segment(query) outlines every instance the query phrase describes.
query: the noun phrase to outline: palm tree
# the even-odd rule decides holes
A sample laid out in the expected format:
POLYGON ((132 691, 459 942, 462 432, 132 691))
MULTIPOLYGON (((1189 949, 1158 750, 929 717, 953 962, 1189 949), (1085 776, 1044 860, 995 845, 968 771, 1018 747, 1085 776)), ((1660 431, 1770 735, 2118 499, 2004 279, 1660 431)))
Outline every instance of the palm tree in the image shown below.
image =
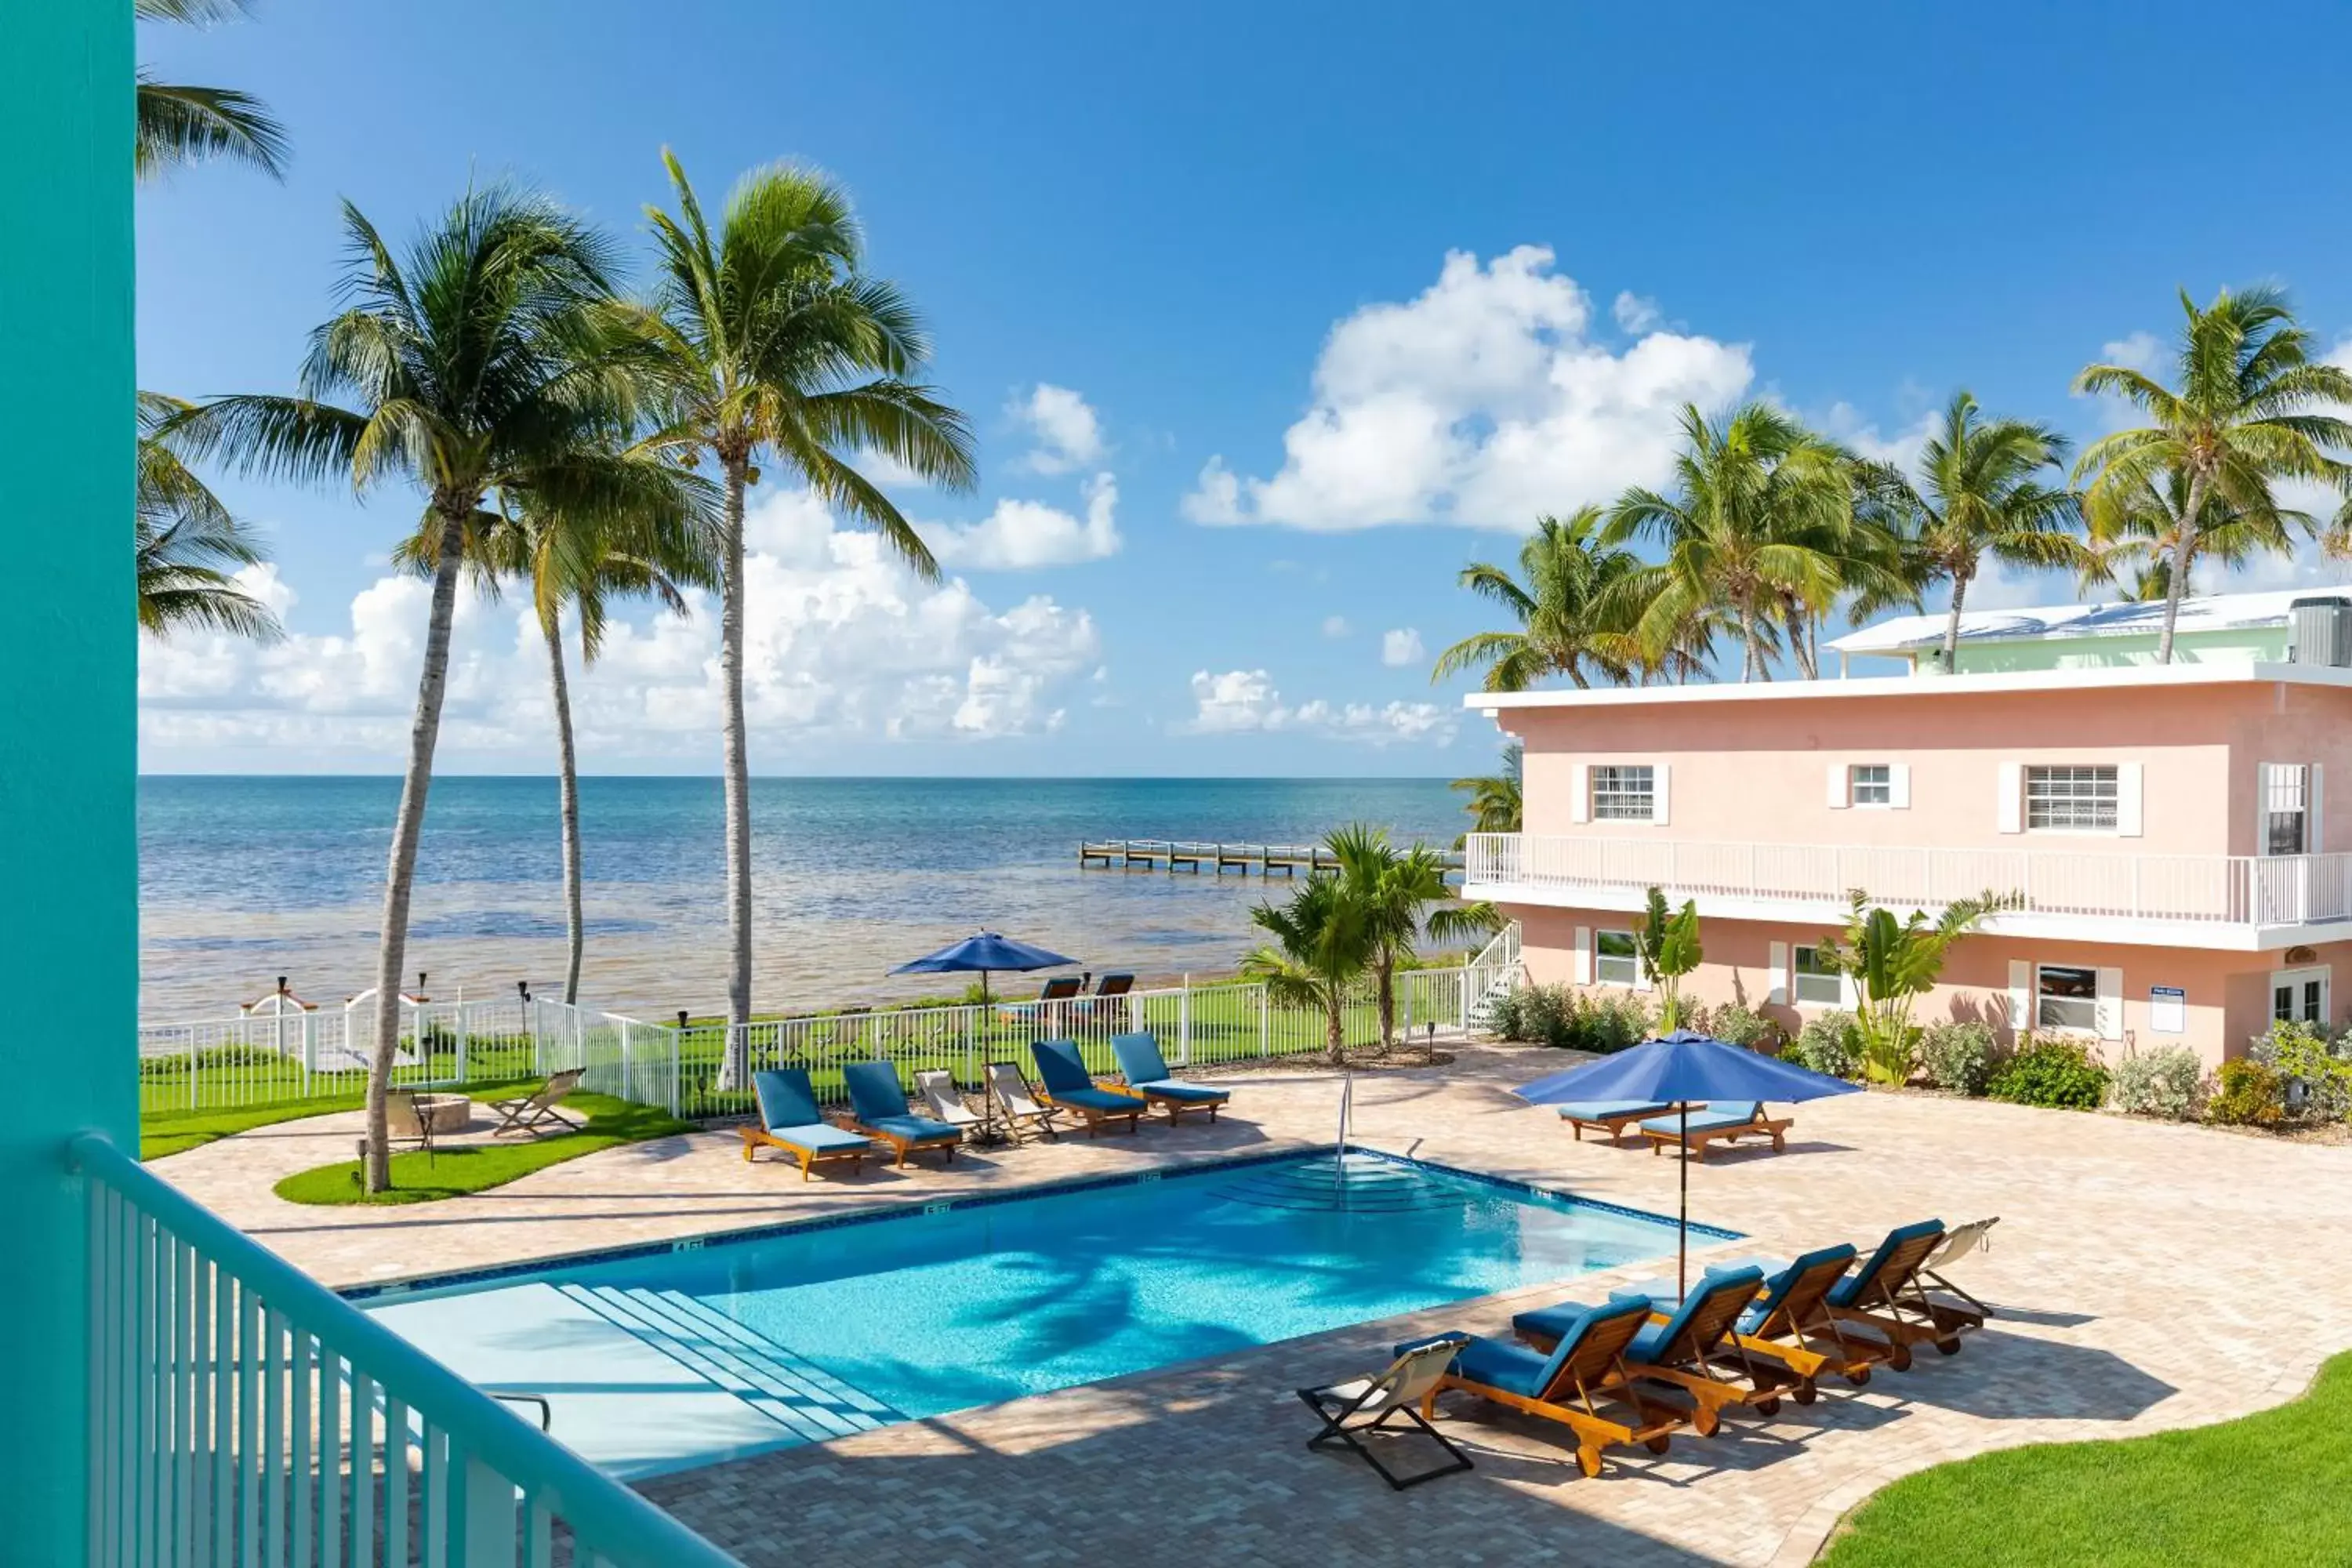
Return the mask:
POLYGON ((2049 426, 2013 419, 1987 419, 1971 394, 1962 389, 1948 404, 1941 428, 1927 441, 1919 460, 1917 483, 1889 464, 1865 465, 1861 479, 1866 510, 1872 508, 1917 563, 1916 586, 1948 579, 1952 588, 1941 658, 1948 671, 1955 668, 1965 596, 1987 559, 2033 568, 2080 568, 2088 558, 2078 535, 2080 514, 2076 498, 2067 488, 2042 483, 2038 476, 2062 460, 2068 443, 2049 426))
POLYGON ((1344 1062, 1346 1048, 1344 1009, 1350 991, 1373 962, 1378 943, 1367 910, 1338 876, 1312 876, 1280 907, 1264 901, 1252 910, 1253 922, 1275 937, 1274 945, 1262 945, 1244 956, 1240 970, 1245 979, 1264 985, 1270 999, 1283 1005, 1318 1008, 1326 1015, 1328 1059, 1335 1066, 1344 1062))
POLYGON ((720 580, 728 914, 730 929, 729 1037, 721 1084, 743 1081, 742 1026, 751 1017, 751 878, 748 739, 743 710, 745 489, 761 479, 760 457, 782 465, 822 500, 877 532, 895 554, 927 581, 938 576, 930 551, 892 502, 850 462, 859 449, 881 454, 934 483, 964 489, 976 475, 965 419, 910 376, 928 357, 928 341, 915 311, 893 286, 861 273, 863 245, 846 193, 816 173, 779 164, 754 171, 737 184, 715 235, 677 157, 664 152, 678 214, 648 209, 663 270, 655 308, 637 313, 637 327, 661 365, 667 407, 649 446, 691 466, 707 453, 718 463, 722 498, 720 580))
POLYGON ((609 298, 610 245, 546 198, 504 185, 467 192, 400 258, 355 206, 343 206, 351 256, 341 287, 349 306, 313 331, 298 395, 234 395, 197 406, 166 431, 191 454, 225 453, 249 469, 314 482, 341 478, 361 491, 399 476, 425 492, 417 539, 405 548, 433 562, 429 613, 404 784, 388 858, 378 957, 374 1056, 368 1093, 366 1189, 380 1192, 390 1183, 383 1105, 399 1026, 398 1004, 415 867, 447 675, 455 595, 462 563, 480 551, 477 538, 525 503, 583 518, 625 519, 670 503, 677 471, 614 456, 635 419, 633 367, 596 324, 596 302, 609 298))
MULTIPOLYGON (((1515 741, 1504 746, 1500 771, 1496 774, 1459 778, 1451 782, 1450 788, 1469 797, 1463 809, 1473 817, 1472 833, 1514 833, 1521 830, 1523 819, 1523 746, 1515 741)), ((1457 837, 1455 847, 1461 847, 1463 840, 1457 837)))
POLYGON ((2193 530, 2180 526, 2187 480, 2182 470, 2168 470, 2133 492, 2118 490, 2101 510, 2099 527, 2076 571, 2078 587, 2086 594, 2099 584, 2124 578, 2126 598, 2138 603, 2168 599, 2175 561, 2186 563, 2191 590, 2199 563, 2210 559, 2232 567, 2263 555, 2293 552, 2292 529, 2315 530, 2319 524, 2302 512, 2279 509, 2250 516, 2232 511, 2218 493, 2207 496, 2204 521, 2193 530))
POLYGON ((1602 545, 1601 509, 1587 506, 1563 520, 1546 514, 1520 550, 1517 575, 1503 565, 1474 562, 1459 574, 1460 585, 1502 606, 1518 623, 1518 630, 1477 633, 1444 649, 1433 666, 1433 683, 1466 669, 1484 668, 1483 689, 1499 691, 1522 690, 1549 675, 1565 675, 1578 689, 1588 689, 1594 676, 1615 682, 1629 679, 1641 658, 1626 627, 1607 623, 1601 612, 1610 590, 1640 564, 1632 552, 1602 545))
POLYGON ((139 394, 134 528, 138 620, 142 628, 161 638, 183 629, 220 631, 265 642, 279 641, 284 631, 271 609, 235 585, 234 572, 265 559, 258 542, 155 432, 190 405, 155 394, 139 394))
POLYGON ((1445 862, 1439 854, 1418 843, 1402 851, 1391 844, 1384 829, 1354 823, 1333 831, 1325 842, 1339 863, 1339 879, 1345 891, 1360 908, 1372 944, 1371 957, 1381 1052, 1389 1051, 1394 1040, 1394 976, 1398 967, 1412 961, 1415 944, 1422 933, 1423 910, 1432 904, 1451 901, 1452 894, 1444 880, 1445 862))
POLYGON ((1910 1022, 1916 999, 1934 987, 1950 948, 1992 915, 2021 907, 2021 896, 1988 889, 1979 895, 1952 901, 1933 920, 1916 909, 1900 923, 1889 910, 1871 907, 1865 890, 1852 890, 1850 916, 1840 938, 1822 943, 1819 955, 1831 968, 1853 976, 1861 1002, 1856 1019, 1863 1037, 1865 1070, 1874 1081, 1898 1086, 1908 1081, 1917 1066, 1917 1032, 1910 1022))
POLYGON ((1664 560, 1633 570, 1610 595, 1633 610, 1633 632, 1640 647, 1654 658, 1688 636, 1689 626, 1719 610, 1736 630, 1743 646, 1741 679, 1768 679, 1789 602, 1822 615, 1848 584, 1847 560, 1863 563, 1853 515, 1850 461, 1840 449, 1769 404, 1744 405, 1721 425, 1710 421, 1693 405, 1681 412, 1682 448, 1675 460, 1677 492, 1672 499, 1647 489, 1630 489, 1611 510, 1601 542, 1613 546, 1639 538, 1664 547, 1664 560))
MULTIPOLYGON (((257 100, 236 89, 163 84, 141 68, 135 90, 134 167, 139 180, 152 180, 173 169, 214 158, 233 158, 282 180, 289 150, 284 130, 257 100)), ((136 19, 201 26, 237 18, 247 13, 247 0, 132 0, 136 19)))
POLYGON ((1661 1002, 1659 1030, 1670 1033, 1678 1026, 1680 1016, 1679 988, 1683 977, 1695 971, 1703 960, 1698 915, 1695 900, 1686 900, 1679 910, 1671 910, 1661 889, 1654 885, 1648 890, 1644 914, 1636 918, 1634 936, 1640 967, 1658 987, 1661 1002))
POLYGON ((2181 484, 2178 534, 2170 562, 2158 662, 2170 662, 2179 604, 2212 500, 2219 499, 2229 514, 2265 531, 2286 525, 2272 487, 2284 479, 2319 480, 2343 489, 2351 471, 2329 449, 2352 450, 2352 425, 2332 410, 2352 403, 2352 374, 2311 357, 2312 339, 2294 320, 2283 292, 2265 286, 2236 295, 2225 289, 2201 310, 2182 291, 2183 325, 2176 360, 2177 390, 2130 366, 2093 363, 2075 379, 2077 392, 2122 396, 2148 417, 2148 424, 2106 436, 2083 452, 2074 477, 2094 476, 2084 500, 2095 539, 2118 531, 2123 519, 2176 472, 2181 484))

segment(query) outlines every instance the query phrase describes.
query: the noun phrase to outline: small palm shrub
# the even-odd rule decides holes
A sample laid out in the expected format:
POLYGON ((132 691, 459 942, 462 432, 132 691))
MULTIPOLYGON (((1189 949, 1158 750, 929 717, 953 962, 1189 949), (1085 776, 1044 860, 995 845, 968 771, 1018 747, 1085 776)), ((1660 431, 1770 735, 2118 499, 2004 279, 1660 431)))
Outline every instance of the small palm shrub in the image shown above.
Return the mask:
POLYGON ((2218 1090, 2208 1101, 2204 1112, 2209 1121, 2226 1125, 2274 1126, 2284 1116, 2284 1085, 2277 1072, 2269 1066, 2249 1058, 2226 1061, 2220 1069, 2218 1090))
POLYGON ((2055 1039, 2031 1043, 2014 1054, 1990 1079, 1987 1092, 1993 1098, 2032 1106, 2088 1110, 2096 1109, 2106 1100, 2109 1074, 2081 1044, 2072 1040, 2055 1039))
POLYGON ((2127 1113, 2185 1121, 2192 1117, 2203 1075, 2201 1062, 2193 1052, 2181 1046, 2126 1055, 2113 1068, 2110 1095, 2113 1107, 2127 1113))
POLYGON ((1937 1087, 1950 1092, 1972 1096, 1982 1095, 1997 1063, 1998 1050, 1992 1029, 1981 1022, 1972 1020, 1941 1023, 1924 1031, 1918 1053, 1928 1079, 1937 1087))
POLYGON ((1862 1038, 1856 1018, 1851 1012, 1832 1009, 1808 1019, 1796 1039, 1781 1051, 1781 1058, 1819 1072, 1847 1079, 1859 1078, 1862 1067, 1862 1038))

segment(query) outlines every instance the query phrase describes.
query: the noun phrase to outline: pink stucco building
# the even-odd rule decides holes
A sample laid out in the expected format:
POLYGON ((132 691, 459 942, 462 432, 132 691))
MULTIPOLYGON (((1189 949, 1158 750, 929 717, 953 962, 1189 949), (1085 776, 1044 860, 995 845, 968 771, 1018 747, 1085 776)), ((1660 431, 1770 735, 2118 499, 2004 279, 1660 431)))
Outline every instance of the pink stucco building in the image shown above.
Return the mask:
POLYGON ((2287 595, 2237 595, 2191 602, 2174 664, 2155 666, 2144 605, 1972 615, 1955 673, 1922 652, 1942 633, 1941 616, 1892 621, 1829 645, 1839 654, 1915 658, 1915 674, 1845 679, 1479 695, 1468 700, 1525 745, 1525 832, 1473 837, 1465 896, 1494 900, 1520 923, 1527 978, 1586 985, 1643 984, 1630 954, 1631 918, 1653 884, 1698 903, 1706 957, 1689 987, 1710 1004, 1740 999, 1796 1029, 1809 1014, 1852 1001, 1813 956, 1857 888, 1900 911, 1994 888, 2024 901, 1958 947, 1919 1018, 1979 1017, 2007 1037, 2021 1027, 2078 1035, 2106 1053, 2183 1044, 2216 1066, 2281 1016, 2336 1024, 2335 973, 2352 960, 2352 825, 2330 822, 2326 781, 2352 779, 2352 603, 2294 604, 2287 595))

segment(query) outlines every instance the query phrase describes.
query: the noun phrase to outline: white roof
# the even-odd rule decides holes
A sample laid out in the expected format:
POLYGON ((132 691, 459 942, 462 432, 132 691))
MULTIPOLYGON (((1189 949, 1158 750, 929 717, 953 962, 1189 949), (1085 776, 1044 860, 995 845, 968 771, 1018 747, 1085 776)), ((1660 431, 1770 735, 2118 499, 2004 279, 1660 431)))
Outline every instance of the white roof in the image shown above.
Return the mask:
MULTIPOLYGON (((1959 635, 1962 642, 1989 643, 2046 637, 2063 638, 2154 634, 2160 631, 2165 606, 2161 600, 1962 611, 1959 635)), ((2294 601, 2312 597, 2345 597, 2351 590, 2312 586, 2300 589, 2192 596, 2182 599, 2176 629, 2182 634, 2284 626, 2294 601)), ((1941 645, 1949 617, 1940 613, 1892 617, 1827 642, 1829 649, 1851 655, 1898 655, 1941 645)))

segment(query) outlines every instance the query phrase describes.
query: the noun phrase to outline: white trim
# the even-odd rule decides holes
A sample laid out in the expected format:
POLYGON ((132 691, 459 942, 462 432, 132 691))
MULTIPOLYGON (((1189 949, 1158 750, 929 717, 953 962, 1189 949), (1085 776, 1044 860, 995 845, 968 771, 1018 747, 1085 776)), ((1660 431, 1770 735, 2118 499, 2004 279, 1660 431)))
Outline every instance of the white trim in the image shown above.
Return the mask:
POLYGON ((1889 763, 1889 809, 1908 809, 1911 805, 1911 765, 1904 763, 1889 763))
POLYGON ((1594 928, 1592 934, 1592 951, 1591 984, 1641 991, 1650 990, 1651 986, 1639 957, 1638 935, 1630 926, 1623 928, 1594 928), (1613 980, 1601 974, 1599 965, 1601 956, 1598 943, 1601 937, 1613 934, 1625 937, 1634 944, 1635 951, 1633 958, 1634 977, 1632 981, 1613 980))
POLYGON ((1828 764, 1827 788, 1827 805, 1832 809, 1846 809, 1850 804, 1850 764, 1841 762, 1833 762, 1828 764))
POLYGON ((2116 763, 2117 774, 2116 836, 2137 837, 2144 835, 2144 765, 2137 761, 2116 763))
POLYGON ((2021 761, 2003 760, 1997 766, 1996 825, 1999 832, 2005 835, 2022 833, 2024 826, 2024 765, 2021 761))
POLYGON ((1769 944, 1769 973, 1767 1005, 1787 1005, 1790 1000, 1792 982, 1792 965, 1790 943, 1776 940, 1769 944))
POLYGON ((1582 824, 1591 821, 1591 766, 1588 763, 1580 762, 1570 764, 1570 819, 1572 823, 1582 824))
POLYGON ((2035 987, 2033 965, 2028 960, 2011 959, 2009 963, 2008 991, 2009 1021, 2013 1040, 2032 1031, 2035 987))
POLYGON ((1788 701, 2117 689, 2275 684, 2352 690, 2352 668, 2281 662, 2235 661, 1971 674, 1732 682, 1670 687, 1640 687, 1465 694, 1462 706, 1482 712, 1524 710, 1687 704, 1727 701, 1788 701))
POLYGON ((2095 1003, 2096 1032, 2102 1041, 2121 1041, 2125 1037, 2123 985, 2123 971, 2118 967, 2103 967, 2096 969, 2096 993, 2095 1003))
POLYGON ((1571 981, 1578 985, 1589 985, 1593 983, 1594 968, 1594 942, 1592 927, 1580 925, 1573 929, 1571 951, 1571 981))
POLYGON ((1669 794, 1670 766, 1667 763, 1659 762, 1650 764, 1653 774, 1653 803, 1651 823, 1654 826, 1664 826, 1669 824, 1669 794))

